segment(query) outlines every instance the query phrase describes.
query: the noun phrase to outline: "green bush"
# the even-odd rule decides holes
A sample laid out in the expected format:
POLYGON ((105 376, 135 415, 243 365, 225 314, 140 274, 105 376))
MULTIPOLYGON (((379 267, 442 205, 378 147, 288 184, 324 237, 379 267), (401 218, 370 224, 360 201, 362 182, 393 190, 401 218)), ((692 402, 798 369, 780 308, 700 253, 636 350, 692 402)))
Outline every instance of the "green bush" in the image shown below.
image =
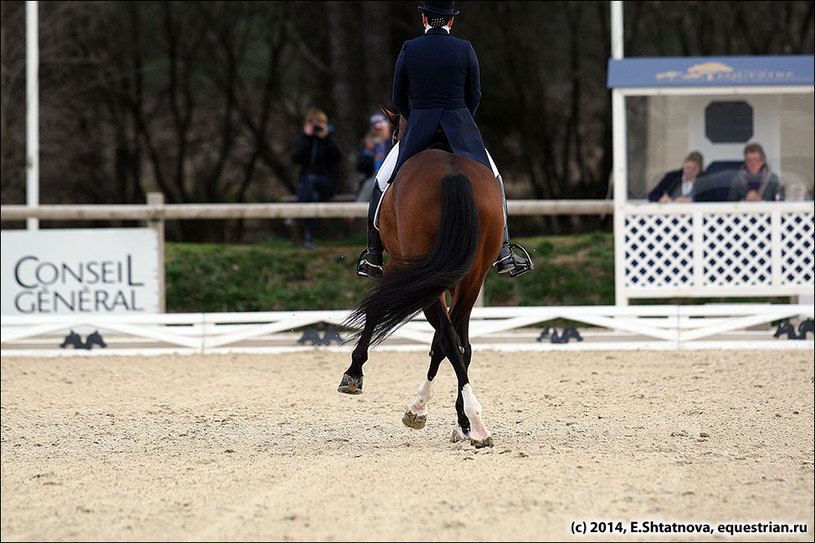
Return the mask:
MULTIPOLYGON (((351 309, 364 295, 370 280, 355 275, 356 260, 364 245, 364 240, 357 236, 348 240, 326 243, 310 251, 276 238, 258 245, 232 245, 168 243, 165 250, 166 306, 168 312, 229 312, 336 309, 351 309)), ((535 263, 536 269, 521 277, 510 279, 491 271, 485 283, 485 304, 490 306, 537 305, 609 305, 614 303, 613 282, 613 236, 598 232, 586 235, 523 238, 515 240, 527 248, 535 263)))
POLYGON ((352 263, 358 254, 357 247, 340 248, 328 247, 309 251, 301 248, 284 248, 264 245, 248 246, 177 244, 173 243, 166 246, 166 306, 168 312, 235 312, 314 309, 350 309, 362 295, 366 283, 355 275, 352 263))
MULTIPOLYGON (((365 243, 364 235, 357 235, 344 240, 323 242, 315 249, 307 250, 284 239, 274 238, 257 245, 235 245, 168 243, 165 250, 166 307, 168 312, 244 312, 259 311, 338 310, 351 309, 364 295, 370 281, 355 274, 356 260, 365 243)), ((506 278, 490 270, 485 282, 484 301, 486 306, 536 306, 615 305, 613 234, 595 232, 581 235, 528 237, 514 239, 529 250, 536 269, 520 277, 506 278)), ((788 298, 695 298, 639 299, 631 303, 663 305, 752 302, 788 303, 788 298)))
POLYGON ((535 270, 518 278, 508 279, 492 274, 488 275, 485 285, 485 304, 491 306, 589 305, 614 305, 613 238, 611 234, 596 232, 588 235, 558 236, 525 239, 521 242, 529 251, 535 265, 535 270))

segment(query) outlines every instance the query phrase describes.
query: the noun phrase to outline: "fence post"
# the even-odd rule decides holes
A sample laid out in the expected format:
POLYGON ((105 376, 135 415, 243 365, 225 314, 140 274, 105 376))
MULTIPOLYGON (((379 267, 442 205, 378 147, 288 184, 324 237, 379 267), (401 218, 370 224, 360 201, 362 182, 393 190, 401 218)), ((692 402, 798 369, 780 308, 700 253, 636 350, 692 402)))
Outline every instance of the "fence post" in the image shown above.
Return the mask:
POLYGON ((164 205, 164 198, 162 193, 158 192, 151 192, 147 194, 147 203, 152 209, 152 215, 148 222, 148 226, 152 228, 156 231, 158 240, 158 269, 159 313, 166 313, 165 290, 165 243, 164 222, 162 209, 164 205))

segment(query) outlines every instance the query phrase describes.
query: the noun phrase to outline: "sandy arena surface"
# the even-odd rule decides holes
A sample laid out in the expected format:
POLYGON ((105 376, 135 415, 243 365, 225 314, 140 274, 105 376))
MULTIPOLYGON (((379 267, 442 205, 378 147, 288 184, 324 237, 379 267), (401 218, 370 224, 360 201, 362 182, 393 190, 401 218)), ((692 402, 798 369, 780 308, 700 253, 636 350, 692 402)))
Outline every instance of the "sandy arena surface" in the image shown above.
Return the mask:
POLYGON ((2 541, 517 541, 614 540, 813 541, 813 351, 476 352, 470 375, 496 445, 489 450, 451 441, 455 380, 449 363, 441 365, 426 429, 410 430, 400 420, 428 368, 426 354, 374 351, 365 369, 365 392, 359 396, 340 395, 335 389, 349 360, 349 354, 328 349, 292 354, 134 357, 2 358, 2 541), (685 528, 691 523, 723 523, 806 524, 807 534, 632 534, 632 522, 649 522, 685 528), (593 521, 611 521, 628 533, 572 535, 572 529, 593 521))

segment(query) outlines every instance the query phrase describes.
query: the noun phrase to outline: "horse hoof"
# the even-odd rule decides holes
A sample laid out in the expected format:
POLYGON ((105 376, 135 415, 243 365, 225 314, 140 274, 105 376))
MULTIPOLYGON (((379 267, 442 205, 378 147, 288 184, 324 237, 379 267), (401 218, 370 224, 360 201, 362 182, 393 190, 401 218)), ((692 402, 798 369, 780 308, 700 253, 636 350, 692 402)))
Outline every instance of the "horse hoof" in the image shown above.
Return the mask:
POLYGON ((492 448, 494 445, 493 439, 490 435, 484 439, 480 440, 476 440, 470 439, 471 444, 476 448, 481 448, 488 447, 492 448))
POLYGON ((426 423, 427 417, 426 415, 418 415, 408 411, 402 416, 402 422, 407 426, 411 428, 417 429, 421 429, 425 427, 426 423))
POLYGON ((338 387, 338 392, 347 394, 356 395, 362 393, 363 379, 361 375, 359 379, 352 378, 348 374, 344 374, 341 381, 340 385, 338 387))
POLYGON ((460 427, 456 427, 453 431, 450 441, 454 443, 462 441, 467 441, 476 448, 481 448, 488 447, 492 448, 494 444, 492 436, 487 436, 486 438, 478 440, 465 435, 461 430, 460 427))

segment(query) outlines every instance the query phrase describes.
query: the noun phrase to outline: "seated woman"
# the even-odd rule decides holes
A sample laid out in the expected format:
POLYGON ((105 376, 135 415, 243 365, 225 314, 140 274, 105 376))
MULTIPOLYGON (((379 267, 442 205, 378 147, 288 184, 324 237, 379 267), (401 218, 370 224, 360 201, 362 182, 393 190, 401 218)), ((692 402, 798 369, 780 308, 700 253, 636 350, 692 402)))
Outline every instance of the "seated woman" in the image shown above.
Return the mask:
POLYGON ((648 197, 649 201, 662 203, 673 202, 692 202, 695 198, 695 184, 697 179, 704 170, 703 155, 697 151, 693 151, 684 159, 682 170, 678 170, 667 173, 656 187, 650 192, 648 197))

